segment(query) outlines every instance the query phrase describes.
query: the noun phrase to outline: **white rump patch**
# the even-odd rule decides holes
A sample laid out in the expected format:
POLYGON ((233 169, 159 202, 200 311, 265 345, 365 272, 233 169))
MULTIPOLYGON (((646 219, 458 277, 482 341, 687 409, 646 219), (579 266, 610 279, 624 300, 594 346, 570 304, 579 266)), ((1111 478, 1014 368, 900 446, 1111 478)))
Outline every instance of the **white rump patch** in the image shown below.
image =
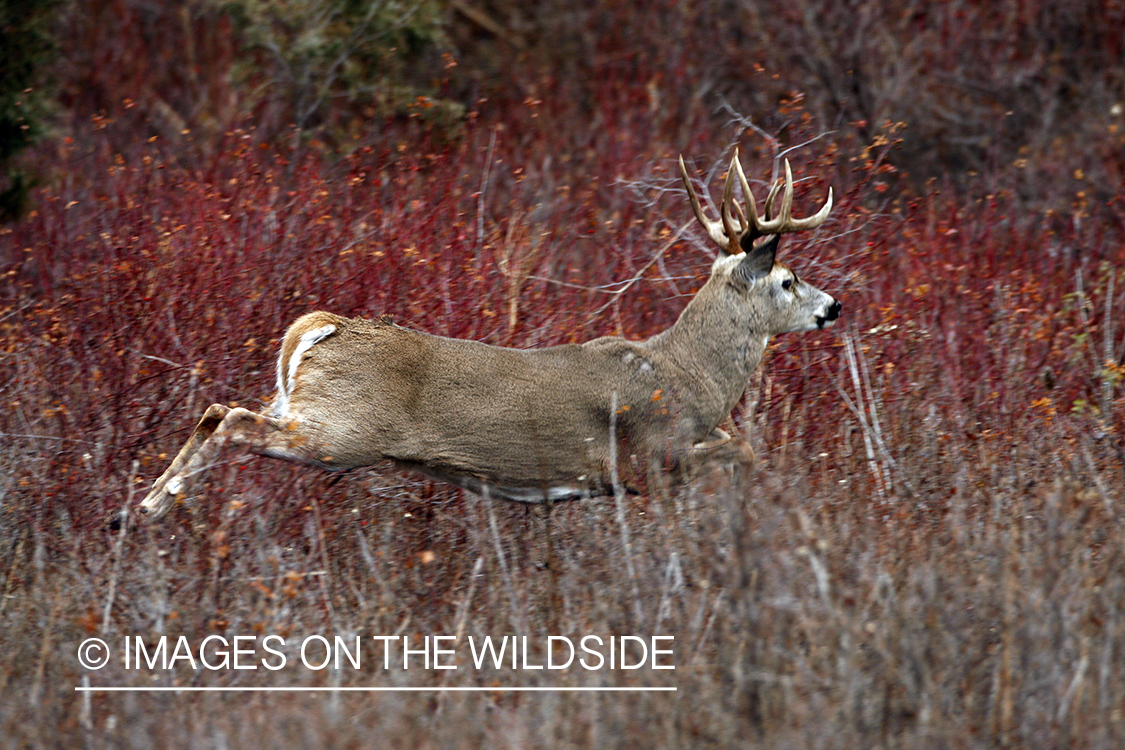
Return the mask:
POLYGON ((336 331, 336 325, 330 324, 305 332, 301 337, 288 363, 288 367, 279 359, 277 371, 277 398, 271 410, 274 416, 281 417, 289 417, 289 397, 295 385, 296 372, 305 353, 319 342, 336 331))

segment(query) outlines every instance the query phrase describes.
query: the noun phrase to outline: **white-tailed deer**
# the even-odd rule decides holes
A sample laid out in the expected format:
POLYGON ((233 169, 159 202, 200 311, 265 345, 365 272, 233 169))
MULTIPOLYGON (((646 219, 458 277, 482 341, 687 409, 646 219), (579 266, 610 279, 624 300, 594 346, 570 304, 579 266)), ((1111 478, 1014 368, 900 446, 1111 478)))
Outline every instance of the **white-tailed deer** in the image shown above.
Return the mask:
POLYGON ((773 334, 822 329, 840 316, 841 303, 803 281, 775 258, 780 234, 821 226, 832 207, 832 193, 819 213, 804 219, 792 218, 793 182, 788 161, 784 179, 773 186, 760 217, 736 153, 726 179, 718 221, 706 217, 681 158, 681 173, 695 216, 724 253, 714 262, 710 277, 672 327, 640 343, 613 337, 539 349, 519 350, 432 335, 398 326, 387 320, 348 319, 326 312, 312 312, 296 320, 285 334, 277 367, 277 394, 267 414, 215 404, 208 408, 188 441, 140 505, 143 511, 158 519, 189 492, 228 441, 257 454, 339 470, 370 466, 388 461, 481 494, 523 502, 557 501, 612 492, 615 474, 635 457, 688 474, 701 463, 753 459, 748 444, 718 429, 740 399, 773 334), (740 182, 745 209, 732 197, 735 179, 740 182), (774 215, 774 202, 782 188, 779 211, 774 215))

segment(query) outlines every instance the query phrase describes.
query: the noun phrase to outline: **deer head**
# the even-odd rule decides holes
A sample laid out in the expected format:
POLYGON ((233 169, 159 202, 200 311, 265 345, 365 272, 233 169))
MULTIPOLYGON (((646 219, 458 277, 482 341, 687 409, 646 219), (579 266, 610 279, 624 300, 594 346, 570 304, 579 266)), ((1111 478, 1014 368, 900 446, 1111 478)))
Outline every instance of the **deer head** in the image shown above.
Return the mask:
POLYGON ((775 261, 781 234, 818 228, 826 221, 833 204, 833 194, 830 187, 826 202, 815 215, 799 219, 792 217, 793 185, 792 171, 788 160, 784 160, 785 180, 776 182, 768 193, 761 216, 757 211, 753 194, 742 168, 736 151, 725 180, 718 220, 708 219, 693 186, 682 157, 679 161, 682 179, 695 217, 724 254, 715 263, 708 286, 730 286, 741 291, 746 299, 744 319, 755 324, 767 335, 823 328, 839 317, 842 307, 838 301, 817 289, 806 284, 788 267, 775 261), (741 186, 745 209, 734 199, 733 188, 736 177, 741 186), (781 191, 781 207, 775 217, 772 210, 781 191))

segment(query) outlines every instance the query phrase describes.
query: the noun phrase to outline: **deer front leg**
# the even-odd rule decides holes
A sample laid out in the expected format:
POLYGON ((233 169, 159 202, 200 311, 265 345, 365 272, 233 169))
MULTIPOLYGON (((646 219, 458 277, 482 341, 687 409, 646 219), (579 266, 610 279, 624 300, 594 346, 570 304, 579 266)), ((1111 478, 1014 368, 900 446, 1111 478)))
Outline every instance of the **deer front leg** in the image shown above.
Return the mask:
POLYGON ((681 482, 687 482, 698 477, 711 468, 720 467, 729 467, 752 468, 755 463, 755 454, 748 442, 740 437, 733 437, 723 430, 716 428, 702 441, 694 444, 677 462, 672 474, 681 482))
POLYGON ((227 442, 234 442, 255 453, 293 461, 314 461, 308 441, 295 430, 293 422, 264 416, 242 408, 230 408, 216 404, 208 408, 195 430, 168 470, 155 482, 139 508, 153 520, 159 520, 172 508, 177 499, 187 496, 194 480, 210 466, 227 442))

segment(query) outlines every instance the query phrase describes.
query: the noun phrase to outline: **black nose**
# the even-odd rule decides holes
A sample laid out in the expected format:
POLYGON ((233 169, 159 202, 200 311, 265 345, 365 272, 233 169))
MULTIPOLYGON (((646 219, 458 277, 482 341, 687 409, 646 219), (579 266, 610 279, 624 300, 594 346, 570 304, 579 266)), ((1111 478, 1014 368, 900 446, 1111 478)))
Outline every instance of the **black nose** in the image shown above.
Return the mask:
POLYGON ((829 321, 837 320, 840 316, 842 305, 837 299, 829 308, 825 319, 829 321))

